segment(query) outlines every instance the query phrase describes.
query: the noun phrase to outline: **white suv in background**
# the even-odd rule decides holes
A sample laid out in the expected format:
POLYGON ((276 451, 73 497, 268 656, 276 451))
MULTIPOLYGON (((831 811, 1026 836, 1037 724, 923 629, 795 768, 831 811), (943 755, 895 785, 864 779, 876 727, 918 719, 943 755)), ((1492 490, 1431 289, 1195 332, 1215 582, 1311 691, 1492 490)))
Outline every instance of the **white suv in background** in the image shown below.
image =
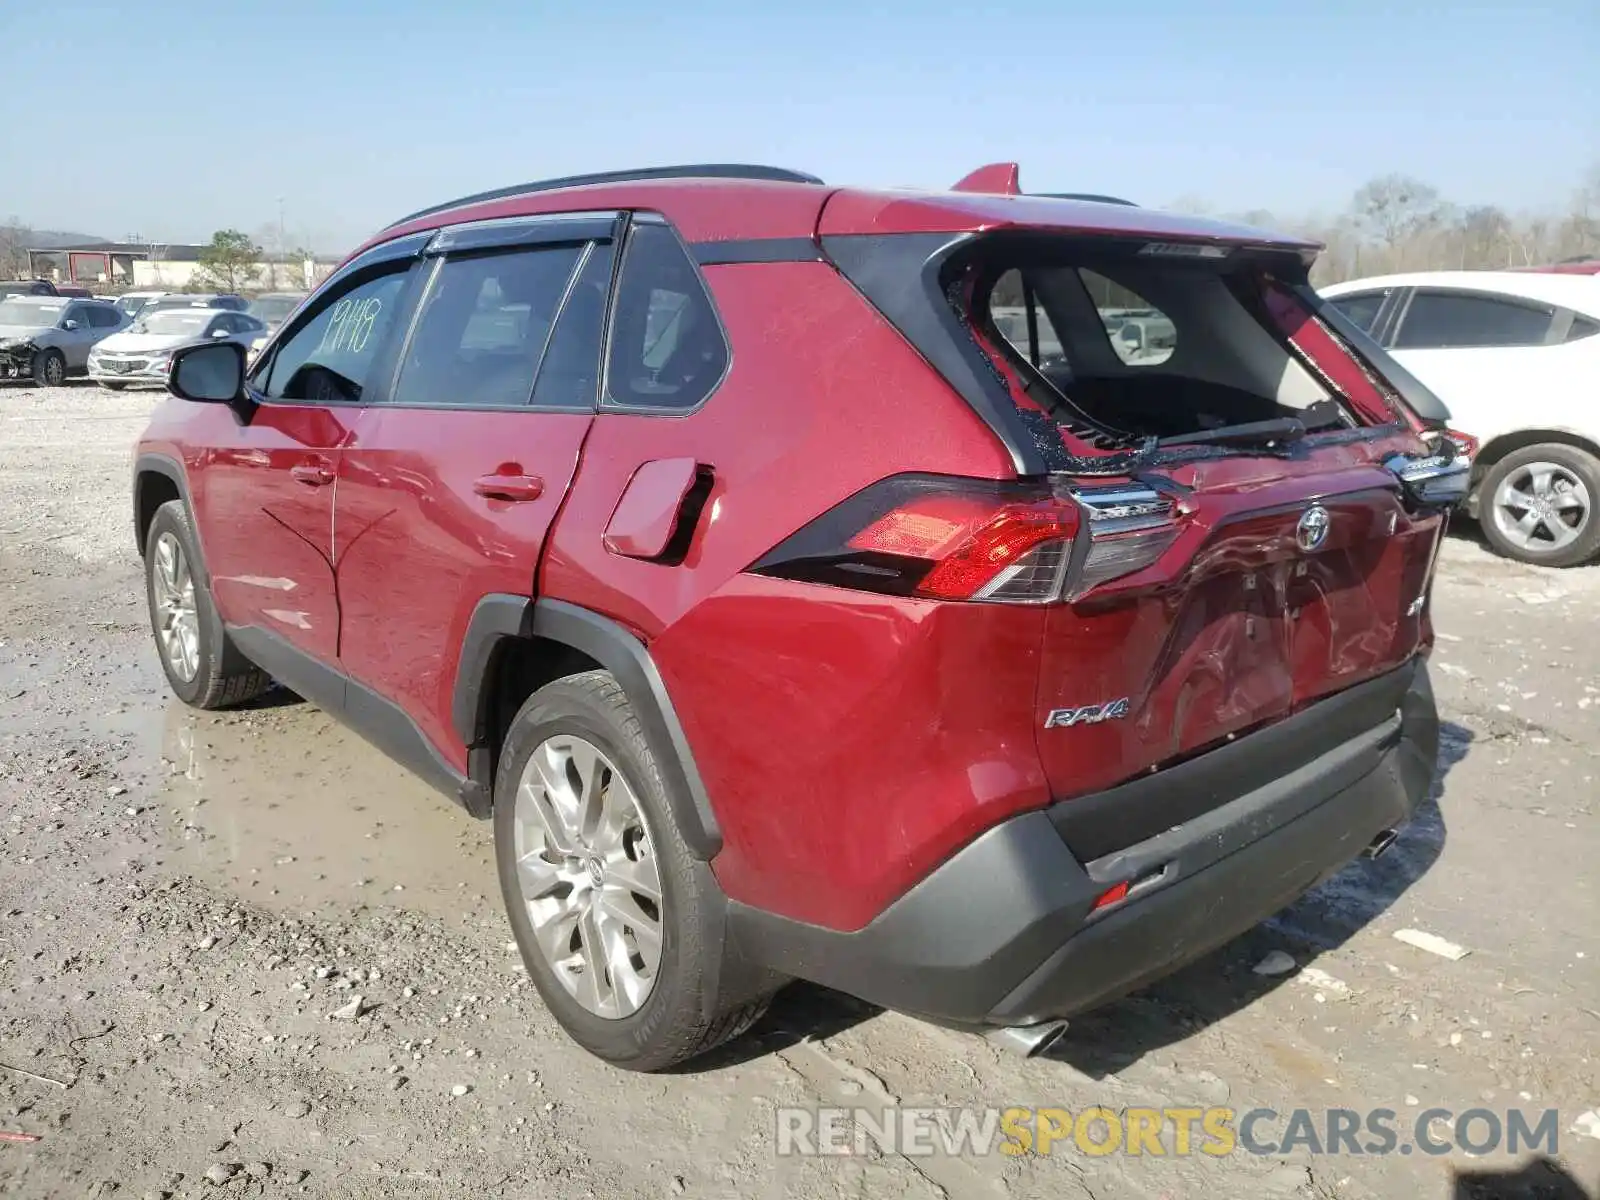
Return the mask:
POLYGON ((1365 331, 1450 408, 1451 426, 1480 440, 1473 486, 1467 505, 1497 552, 1525 562, 1564 568, 1600 557, 1600 277, 1513 272, 1439 271, 1373 277, 1320 289, 1342 314, 1365 331))

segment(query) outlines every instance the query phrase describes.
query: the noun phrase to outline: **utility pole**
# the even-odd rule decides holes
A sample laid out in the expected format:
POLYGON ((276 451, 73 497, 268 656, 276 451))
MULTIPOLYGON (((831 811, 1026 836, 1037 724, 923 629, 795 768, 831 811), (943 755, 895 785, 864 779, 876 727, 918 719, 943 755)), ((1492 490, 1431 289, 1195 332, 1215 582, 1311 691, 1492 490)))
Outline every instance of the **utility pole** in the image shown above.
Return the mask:
POLYGON ((278 254, 279 264, 274 264, 272 271, 273 287, 280 286, 278 279, 278 265, 285 262, 287 253, 287 246, 285 224, 285 203, 284 198, 280 196, 277 201, 278 205, 278 254))

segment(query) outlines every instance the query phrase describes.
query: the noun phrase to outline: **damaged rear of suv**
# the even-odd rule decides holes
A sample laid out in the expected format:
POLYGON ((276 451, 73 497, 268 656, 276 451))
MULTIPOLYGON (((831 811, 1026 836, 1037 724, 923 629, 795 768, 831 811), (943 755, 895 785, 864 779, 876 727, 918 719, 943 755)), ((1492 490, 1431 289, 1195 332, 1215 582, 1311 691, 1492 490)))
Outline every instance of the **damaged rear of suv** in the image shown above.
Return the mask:
POLYGON ((136 507, 158 640, 177 692, 206 707, 286 677, 495 824, 500 875, 514 936, 547 1005, 579 1043, 638 1070, 669 1066, 745 1029, 787 978, 803 978, 958 1027, 1003 1029, 1034 1050, 1069 1018, 1172 970, 1259 922, 1365 851, 1381 854, 1429 790, 1439 734, 1428 674, 1431 582, 1446 518, 1469 474, 1438 403, 1308 289, 1312 244, 1109 201, 1020 195, 1014 166, 994 166, 942 194, 854 190, 767 167, 662 168, 508 188, 417 213, 380 234, 303 304, 248 368, 224 345, 175 351, 172 406, 157 413, 141 451, 136 507))

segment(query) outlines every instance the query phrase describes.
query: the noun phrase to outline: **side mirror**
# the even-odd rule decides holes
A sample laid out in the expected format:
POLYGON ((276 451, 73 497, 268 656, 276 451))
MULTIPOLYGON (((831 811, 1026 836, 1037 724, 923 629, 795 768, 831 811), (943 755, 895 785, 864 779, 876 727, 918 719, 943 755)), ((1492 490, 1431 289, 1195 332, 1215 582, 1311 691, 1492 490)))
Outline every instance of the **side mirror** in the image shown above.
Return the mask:
POLYGON ((65 331, 74 331, 78 329, 80 324, 76 319, 69 319, 63 322, 62 327, 65 331))
POLYGON ((168 391, 179 398, 202 403, 222 403, 230 406, 242 422, 248 422, 256 406, 246 393, 244 385, 246 352, 244 347, 233 341, 204 341, 173 350, 168 377, 168 391))
POLYGON ((217 329, 210 335, 214 338, 225 338, 230 336, 230 331, 225 329, 217 329))

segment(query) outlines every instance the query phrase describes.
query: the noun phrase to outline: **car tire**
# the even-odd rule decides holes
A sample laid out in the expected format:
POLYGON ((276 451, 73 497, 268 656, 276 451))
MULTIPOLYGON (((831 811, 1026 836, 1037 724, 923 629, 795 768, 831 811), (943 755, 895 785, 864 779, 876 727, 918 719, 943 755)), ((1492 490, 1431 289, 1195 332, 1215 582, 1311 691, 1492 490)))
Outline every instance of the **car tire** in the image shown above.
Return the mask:
POLYGON ((66 361, 60 351, 52 349, 35 352, 32 364, 32 375, 34 383, 38 386, 61 386, 66 380, 66 361))
POLYGON ((1494 464, 1486 474, 1479 493, 1479 522, 1489 543, 1499 554, 1528 564, 1560 568, 1580 565, 1600 556, 1600 458, 1578 447, 1563 443, 1542 443, 1517 450, 1494 464))
POLYGON ((100 386, 108 390, 115 391, 123 391, 128 385, 122 382, 101 382, 100 386))
POLYGON ((575 1041, 610 1064, 636 1071, 665 1070, 743 1033, 760 1017, 779 981, 769 979, 731 998, 723 988, 723 900, 708 865, 692 856, 673 817, 664 780, 629 702, 613 675, 597 670, 555 681, 533 694, 514 717, 499 757, 493 816, 497 865, 512 931, 528 971, 550 1012, 575 1041), (561 810, 575 819, 566 826, 569 854, 555 850, 550 834, 561 810), (591 947, 603 955, 615 946, 602 971, 586 969, 598 961, 591 947), (581 812, 600 815, 584 833, 581 812), (652 942, 648 928, 653 914, 659 936, 652 942), (651 911, 651 887, 660 895, 651 911), (586 778, 582 766, 597 762, 586 778))
POLYGON ((158 655, 172 690, 184 703, 199 709, 220 709, 248 701, 271 687, 271 678, 248 660, 229 639, 211 596, 189 514, 183 502, 176 499, 159 506, 147 534, 144 558, 148 607, 158 655))

